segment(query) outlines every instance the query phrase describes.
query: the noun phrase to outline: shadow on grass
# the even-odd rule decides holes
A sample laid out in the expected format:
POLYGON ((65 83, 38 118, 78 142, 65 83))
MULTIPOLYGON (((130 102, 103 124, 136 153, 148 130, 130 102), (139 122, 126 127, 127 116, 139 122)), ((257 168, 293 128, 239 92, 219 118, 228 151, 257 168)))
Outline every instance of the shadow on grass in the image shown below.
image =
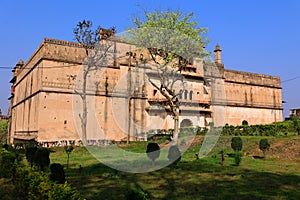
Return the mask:
POLYGON ((72 168, 67 171, 68 181, 72 183, 83 195, 87 199, 130 199, 134 198, 128 194, 137 192, 136 199, 142 199, 143 195, 150 199, 298 199, 300 196, 300 177, 295 175, 281 174, 262 172, 231 166, 227 166, 223 167, 217 164, 212 164, 210 160, 201 159, 196 161, 184 162, 180 162, 177 169, 167 167, 157 171, 141 174, 135 174, 116 171, 100 163, 88 166, 82 169, 76 168, 72 168))
POLYGON ((265 157, 261 156, 253 156, 254 159, 265 159, 265 157))

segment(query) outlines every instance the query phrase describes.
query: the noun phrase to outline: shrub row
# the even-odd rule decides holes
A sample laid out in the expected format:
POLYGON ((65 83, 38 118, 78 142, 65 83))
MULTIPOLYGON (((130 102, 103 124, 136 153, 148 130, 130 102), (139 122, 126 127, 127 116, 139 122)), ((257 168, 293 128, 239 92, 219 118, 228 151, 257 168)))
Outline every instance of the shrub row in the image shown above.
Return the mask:
POLYGON ((276 123, 264 125, 248 125, 236 126, 228 125, 226 124, 222 129, 222 135, 241 136, 285 136, 292 132, 294 132, 294 128, 290 122, 283 122, 281 123, 276 123))
MULTIPOLYGON (((155 129, 151 130, 146 133, 148 137, 148 139, 153 140, 158 140, 164 138, 170 140, 171 136, 172 137, 174 130, 174 129, 163 130, 159 129, 153 130, 155 129)), ((208 131, 209 130, 205 127, 201 127, 197 126, 198 127, 183 127, 179 128, 179 137, 193 135, 206 135, 206 134, 208 131)))
MULTIPOLYGON (((15 198, 20 199, 27 199, 38 200, 42 199, 49 200, 56 200, 64 199, 73 200, 82 199, 78 191, 72 188, 69 184, 64 181, 65 178, 63 168, 60 164, 54 164, 50 165, 51 173, 43 172, 38 164, 37 167, 28 167, 24 166, 21 162, 24 156, 19 152, 23 150, 13 148, 8 145, 4 145, 1 147, 0 145, 0 178, 4 178, 11 179, 15 187, 16 195, 15 193, 15 198)), ((38 157, 42 157, 47 158, 47 156, 41 155, 38 154, 38 157)), ((47 152, 43 148, 43 152, 47 152)), ((43 171, 46 168, 42 168, 43 171)))
POLYGON ((19 194, 18 195, 24 199, 30 199, 37 200, 41 199, 54 200, 66 199, 71 200, 76 200, 81 199, 80 194, 75 190, 67 183, 62 184, 58 184, 50 180, 49 176, 48 174, 31 168, 25 167, 18 167, 14 176, 13 181, 14 185, 19 194))

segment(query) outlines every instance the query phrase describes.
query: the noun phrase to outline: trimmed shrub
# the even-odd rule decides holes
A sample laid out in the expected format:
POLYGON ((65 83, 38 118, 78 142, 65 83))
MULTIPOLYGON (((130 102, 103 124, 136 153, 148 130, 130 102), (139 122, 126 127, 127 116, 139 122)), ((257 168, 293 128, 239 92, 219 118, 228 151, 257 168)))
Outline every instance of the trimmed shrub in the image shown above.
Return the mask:
POLYGON ((231 141, 231 146, 234 151, 241 151, 243 146, 242 139, 239 137, 233 137, 231 141))
POLYGON ((282 122, 279 122, 271 124, 261 125, 250 125, 234 126, 226 124, 222 129, 222 134, 225 135, 246 136, 277 136, 279 135, 284 136, 288 135, 289 132, 294 132, 295 134, 295 130, 292 121, 286 121, 282 122))
POLYGON ((35 165, 39 167, 41 171, 43 171, 49 166, 50 162, 50 157, 49 159, 50 154, 50 150, 47 148, 38 148, 35 153, 34 156, 33 160, 35 165))
POLYGON ((37 150, 37 146, 30 146, 28 147, 27 147, 25 152, 26 158, 31 167, 33 166, 34 162, 34 157, 35 153, 37 150))
POLYGON ((261 139, 259 143, 259 147, 262 152, 263 150, 264 158, 266 158, 266 151, 269 150, 270 146, 270 145, 267 139, 261 139))
POLYGON ((172 163, 173 167, 176 167, 178 163, 181 159, 181 153, 178 147, 179 146, 172 146, 169 148, 168 157, 169 161, 172 163))
POLYGON ((160 154, 160 148, 158 144, 156 143, 148 143, 146 151, 148 158, 151 159, 152 163, 153 166, 155 162, 155 159, 159 158, 160 154))
POLYGON ((247 120, 243 120, 242 123, 243 126, 248 126, 248 121, 247 120))
POLYGON ((241 152, 235 152, 234 157, 236 167, 237 166, 239 166, 242 160, 243 153, 241 152))
POLYGON ((51 174, 50 175, 50 179, 55 182, 61 184, 65 183, 65 173, 62 165, 58 163, 54 163, 50 165, 51 174))

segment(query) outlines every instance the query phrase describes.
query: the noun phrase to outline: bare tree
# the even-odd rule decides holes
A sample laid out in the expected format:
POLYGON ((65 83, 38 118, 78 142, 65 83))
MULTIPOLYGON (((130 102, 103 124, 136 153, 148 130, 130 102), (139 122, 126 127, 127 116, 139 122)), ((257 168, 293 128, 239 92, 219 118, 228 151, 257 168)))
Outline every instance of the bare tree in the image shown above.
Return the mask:
MULTIPOLYGON (((76 88, 75 93, 81 97, 82 103, 82 112, 79 116, 81 124, 82 137, 82 141, 85 146, 87 143, 87 122, 88 124, 87 118, 88 114, 87 101, 87 89, 88 75, 93 71, 95 71, 102 67, 106 67, 110 59, 110 49, 112 46, 111 42, 104 42, 100 43, 101 39, 106 39, 111 35, 104 35, 107 36, 103 38, 103 33, 101 36, 100 32, 103 30, 99 27, 92 31, 92 22, 88 20, 83 20, 77 24, 73 31, 74 34, 78 43, 80 43, 85 50, 86 58, 82 65, 82 87, 79 92, 76 88)), ((114 29, 111 30, 114 32, 114 29)))

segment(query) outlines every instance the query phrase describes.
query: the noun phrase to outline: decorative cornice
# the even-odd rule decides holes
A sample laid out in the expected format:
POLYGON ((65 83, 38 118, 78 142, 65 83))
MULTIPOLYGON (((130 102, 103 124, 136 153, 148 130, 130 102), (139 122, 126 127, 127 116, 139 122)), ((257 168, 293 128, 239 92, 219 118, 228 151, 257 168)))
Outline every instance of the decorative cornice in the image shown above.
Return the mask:
POLYGON ((65 40, 61 40, 48 38, 44 38, 43 43, 53 44, 66 46, 73 47, 83 48, 83 47, 80 43, 67 41, 65 40))

